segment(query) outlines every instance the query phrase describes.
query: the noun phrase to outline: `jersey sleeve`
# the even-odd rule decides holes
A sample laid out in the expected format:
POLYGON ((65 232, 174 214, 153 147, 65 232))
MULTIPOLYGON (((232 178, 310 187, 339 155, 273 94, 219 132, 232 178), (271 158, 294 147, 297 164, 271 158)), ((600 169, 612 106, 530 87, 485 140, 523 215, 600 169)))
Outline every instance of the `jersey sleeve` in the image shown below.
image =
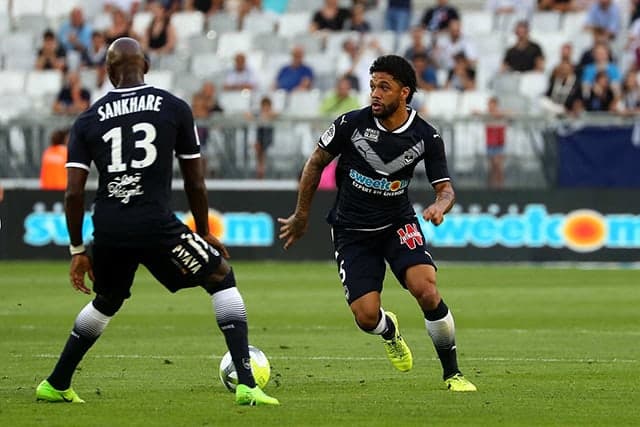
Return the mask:
POLYGON ((90 151, 83 131, 81 119, 78 119, 74 124, 71 129, 69 136, 68 150, 66 168, 78 168, 90 171, 91 160, 92 160, 90 151))
POLYGON ((444 143, 440 135, 434 132, 432 142, 426 146, 425 160, 425 170, 430 183, 434 185, 440 182, 450 181, 450 178, 447 165, 444 143))
POLYGON ((321 136, 318 142, 318 146, 331 154, 335 157, 341 154, 344 147, 349 138, 349 121, 346 114, 343 114, 335 120, 321 136))
POLYGON ((177 139, 175 149, 176 156, 181 159, 191 159, 201 157, 200 150, 200 142, 190 107, 185 103, 181 101, 178 104, 177 139))

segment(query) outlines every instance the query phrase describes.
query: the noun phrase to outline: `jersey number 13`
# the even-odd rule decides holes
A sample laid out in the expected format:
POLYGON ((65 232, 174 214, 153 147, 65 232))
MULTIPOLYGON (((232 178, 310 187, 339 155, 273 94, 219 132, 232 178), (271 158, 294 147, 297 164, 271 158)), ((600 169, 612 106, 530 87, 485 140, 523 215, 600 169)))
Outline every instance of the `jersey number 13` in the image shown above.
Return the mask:
MULTIPOLYGON (((130 166, 135 169, 141 169, 150 166, 157 159, 157 149, 153 144, 157 135, 156 128, 150 123, 143 122, 132 125, 132 131, 134 135, 140 132, 143 134, 141 139, 135 141, 135 148, 140 148, 144 150, 144 157, 140 160, 132 159, 130 166)), ((111 129, 102 136, 103 141, 111 144, 111 163, 107 166, 108 173, 126 172, 127 166, 122 159, 122 142, 123 138, 122 127, 116 127, 111 129)))

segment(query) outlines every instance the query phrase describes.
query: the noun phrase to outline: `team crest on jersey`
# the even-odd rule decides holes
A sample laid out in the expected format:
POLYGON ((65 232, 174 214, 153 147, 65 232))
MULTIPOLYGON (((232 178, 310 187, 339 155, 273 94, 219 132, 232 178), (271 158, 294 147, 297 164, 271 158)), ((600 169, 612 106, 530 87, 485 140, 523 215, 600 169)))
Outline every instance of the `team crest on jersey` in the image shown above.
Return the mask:
POLYGON ((333 139, 335 135, 335 124, 331 124, 331 125, 322 135, 320 139, 322 145, 326 147, 333 139))
POLYGON ((132 175, 125 174, 114 178, 115 179, 107 184, 107 190, 109 193, 109 197, 119 198, 122 204, 128 204, 132 197, 144 194, 140 182, 143 176, 139 173, 132 175))
POLYGON ((380 132, 379 131, 375 129, 367 128, 364 133, 363 138, 370 141, 374 142, 378 142, 380 132))
POLYGON ((419 245, 423 245, 423 239, 421 234, 416 225, 417 224, 406 224, 404 227, 397 230, 397 233, 400 239, 400 244, 407 245, 409 249, 413 250, 419 245))

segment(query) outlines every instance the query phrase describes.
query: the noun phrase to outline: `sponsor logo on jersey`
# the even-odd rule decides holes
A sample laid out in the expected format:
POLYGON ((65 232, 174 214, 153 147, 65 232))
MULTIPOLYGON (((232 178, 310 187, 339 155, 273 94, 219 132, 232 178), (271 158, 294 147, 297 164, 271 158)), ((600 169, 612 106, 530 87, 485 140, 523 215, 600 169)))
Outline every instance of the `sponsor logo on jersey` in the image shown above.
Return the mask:
POLYGON ((364 139, 369 140, 373 142, 378 142, 380 133, 379 130, 368 128, 366 128, 363 137, 364 139))
POLYGON ((335 124, 331 124, 331 125, 322 135, 320 139, 322 146, 325 147, 329 144, 330 144, 333 139, 335 135, 335 124))
POLYGON ((406 224, 404 227, 397 230, 397 233, 400 239, 400 244, 408 246, 412 250, 416 248, 418 244, 420 247, 423 243, 423 239, 421 234, 416 224, 406 224))
POLYGON ((144 192, 140 183, 142 176, 139 172, 132 175, 123 174, 123 175, 115 177, 114 180, 107 184, 107 190, 109 193, 109 197, 121 198, 121 203, 128 204, 132 197, 144 194, 144 192))
POLYGON ((396 193, 408 186, 410 180, 398 180, 390 181, 385 178, 375 179, 362 174, 352 168, 349 173, 350 178, 352 179, 353 185, 362 190, 369 192, 373 191, 376 194, 396 193))

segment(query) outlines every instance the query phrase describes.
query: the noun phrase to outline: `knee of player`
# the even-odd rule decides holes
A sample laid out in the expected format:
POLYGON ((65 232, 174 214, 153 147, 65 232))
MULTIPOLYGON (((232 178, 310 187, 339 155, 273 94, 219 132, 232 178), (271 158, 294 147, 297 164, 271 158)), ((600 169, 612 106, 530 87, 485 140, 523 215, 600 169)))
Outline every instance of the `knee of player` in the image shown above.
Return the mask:
POLYGON ((377 325, 379 321, 379 309, 374 310, 363 310, 353 311, 354 317, 357 324, 360 328, 366 331, 373 330, 377 325))
POLYGON ((437 289, 435 280, 425 277, 410 286, 411 292, 416 299, 423 305, 437 305, 440 299, 439 293, 437 289))
POLYGON ((97 294, 92 303, 96 310, 106 316, 114 316, 124 303, 124 298, 120 297, 112 296, 108 296, 97 294))
POLYGON ((236 281, 234 273, 232 268, 225 263, 226 268, 219 269, 208 277, 206 278, 205 283, 201 286, 211 295, 222 290, 231 288, 236 286, 236 281))

